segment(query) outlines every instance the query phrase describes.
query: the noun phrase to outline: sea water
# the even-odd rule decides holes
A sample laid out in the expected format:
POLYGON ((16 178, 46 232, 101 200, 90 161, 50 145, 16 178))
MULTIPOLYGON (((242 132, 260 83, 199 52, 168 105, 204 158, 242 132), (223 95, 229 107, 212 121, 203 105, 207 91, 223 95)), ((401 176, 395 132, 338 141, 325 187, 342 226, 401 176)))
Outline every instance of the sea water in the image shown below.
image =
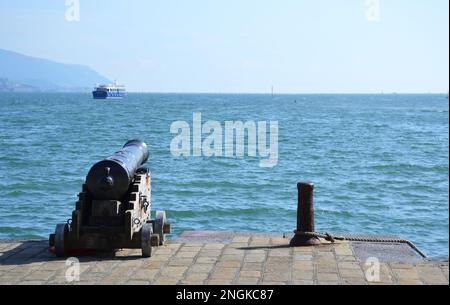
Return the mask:
POLYGON ((131 94, 122 100, 93 100, 90 94, 28 94, 4 93, 0 96, 0 239, 46 239, 57 223, 65 223, 70 217, 86 175, 92 165, 120 148, 128 139, 139 138, 148 144, 150 152, 149 166, 152 172, 152 196, 153 210, 166 210, 176 235, 187 230, 214 230, 291 233, 296 225, 297 181, 313 181, 315 185, 316 226, 318 231, 349 233, 395 234, 414 242, 431 257, 448 257, 449 221, 449 110, 447 95, 285 95, 213 94, 131 94), (192 122, 193 113, 201 113, 203 121, 278 121, 278 161, 275 167, 262 168, 258 157, 214 157, 174 156, 169 149, 175 135, 170 133, 171 124, 176 121, 192 122))

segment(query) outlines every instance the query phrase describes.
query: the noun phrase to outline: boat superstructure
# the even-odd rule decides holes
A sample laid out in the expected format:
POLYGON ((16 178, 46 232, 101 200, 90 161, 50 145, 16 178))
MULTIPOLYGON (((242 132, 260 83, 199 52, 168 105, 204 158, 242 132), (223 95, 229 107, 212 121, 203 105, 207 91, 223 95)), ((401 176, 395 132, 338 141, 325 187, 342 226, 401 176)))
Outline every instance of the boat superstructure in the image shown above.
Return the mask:
POLYGON ((97 85, 94 90, 93 93, 93 98, 96 99, 119 99, 123 98, 126 94, 126 91, 125 86, 121 85, 117 84, 99 85, 97 85))

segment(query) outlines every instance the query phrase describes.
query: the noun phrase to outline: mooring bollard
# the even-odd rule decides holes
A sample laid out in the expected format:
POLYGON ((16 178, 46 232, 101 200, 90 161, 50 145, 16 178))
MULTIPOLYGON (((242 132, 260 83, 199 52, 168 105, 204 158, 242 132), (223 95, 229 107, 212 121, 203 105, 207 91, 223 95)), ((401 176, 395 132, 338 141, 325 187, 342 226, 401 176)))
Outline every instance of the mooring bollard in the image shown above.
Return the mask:
POLYGON ((310 182, 299 182, 297 186, 298 190, 298 199, 297 222, 297 230, 295 231, 295 235, 290 242, 290 246, 294 247, 303 246, 307 246, 316 245, 320 244, 320 240, 316 237, 308 236, 304 233, 315 232, 314 215, 313 193, 314 189, 314 184, 310 182))

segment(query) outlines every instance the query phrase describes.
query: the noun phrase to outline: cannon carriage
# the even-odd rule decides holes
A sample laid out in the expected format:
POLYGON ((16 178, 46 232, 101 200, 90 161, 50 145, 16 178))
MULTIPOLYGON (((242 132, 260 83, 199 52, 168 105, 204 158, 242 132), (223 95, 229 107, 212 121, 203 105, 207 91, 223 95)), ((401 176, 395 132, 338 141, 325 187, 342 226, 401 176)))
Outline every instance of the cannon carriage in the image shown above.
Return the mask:
POLYGON ((164 244, 166 234, 170 234, 171 229, 170 224, 167 220, 165 212, 161 211, 156 212, 156 217, 151 220, 151 174, 147 168, 141 167, 148 161, 148 147, 143 141, 133 140, 126 143, 122 149, 110 157, 94 165, 89 172, 86 178, 86 182, 83 186, 71 218, 67 223, 57 225, 54 234, 50 234, 49 243, 57 256, 64 257, 77 250, 91 250, 108 251, 127 248, 134 249, 142 249, 142 257, 150 257, 152 253, 152 247, 156 247, 164 244))

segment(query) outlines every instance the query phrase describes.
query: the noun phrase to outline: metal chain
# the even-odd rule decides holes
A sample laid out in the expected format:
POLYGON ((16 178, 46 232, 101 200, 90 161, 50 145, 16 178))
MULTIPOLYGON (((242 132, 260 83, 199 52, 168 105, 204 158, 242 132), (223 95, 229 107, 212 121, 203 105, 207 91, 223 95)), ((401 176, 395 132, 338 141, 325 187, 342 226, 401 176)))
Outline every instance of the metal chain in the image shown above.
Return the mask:
POLYGON ((295 234, 308 237, 313 237, 322 238, 333 243, 337 240, 342 241, 366 242, 383 243, 397 243, 406 244, 410 246, 414 250, 424 258, 426 259, 427 257, 415 244, 408 240, 398 239, 391 239, 369 238, 362 238, 347 236, 341 236, 333 235, 329 233, 311 232, 303 232, 295 231, 295 234))

